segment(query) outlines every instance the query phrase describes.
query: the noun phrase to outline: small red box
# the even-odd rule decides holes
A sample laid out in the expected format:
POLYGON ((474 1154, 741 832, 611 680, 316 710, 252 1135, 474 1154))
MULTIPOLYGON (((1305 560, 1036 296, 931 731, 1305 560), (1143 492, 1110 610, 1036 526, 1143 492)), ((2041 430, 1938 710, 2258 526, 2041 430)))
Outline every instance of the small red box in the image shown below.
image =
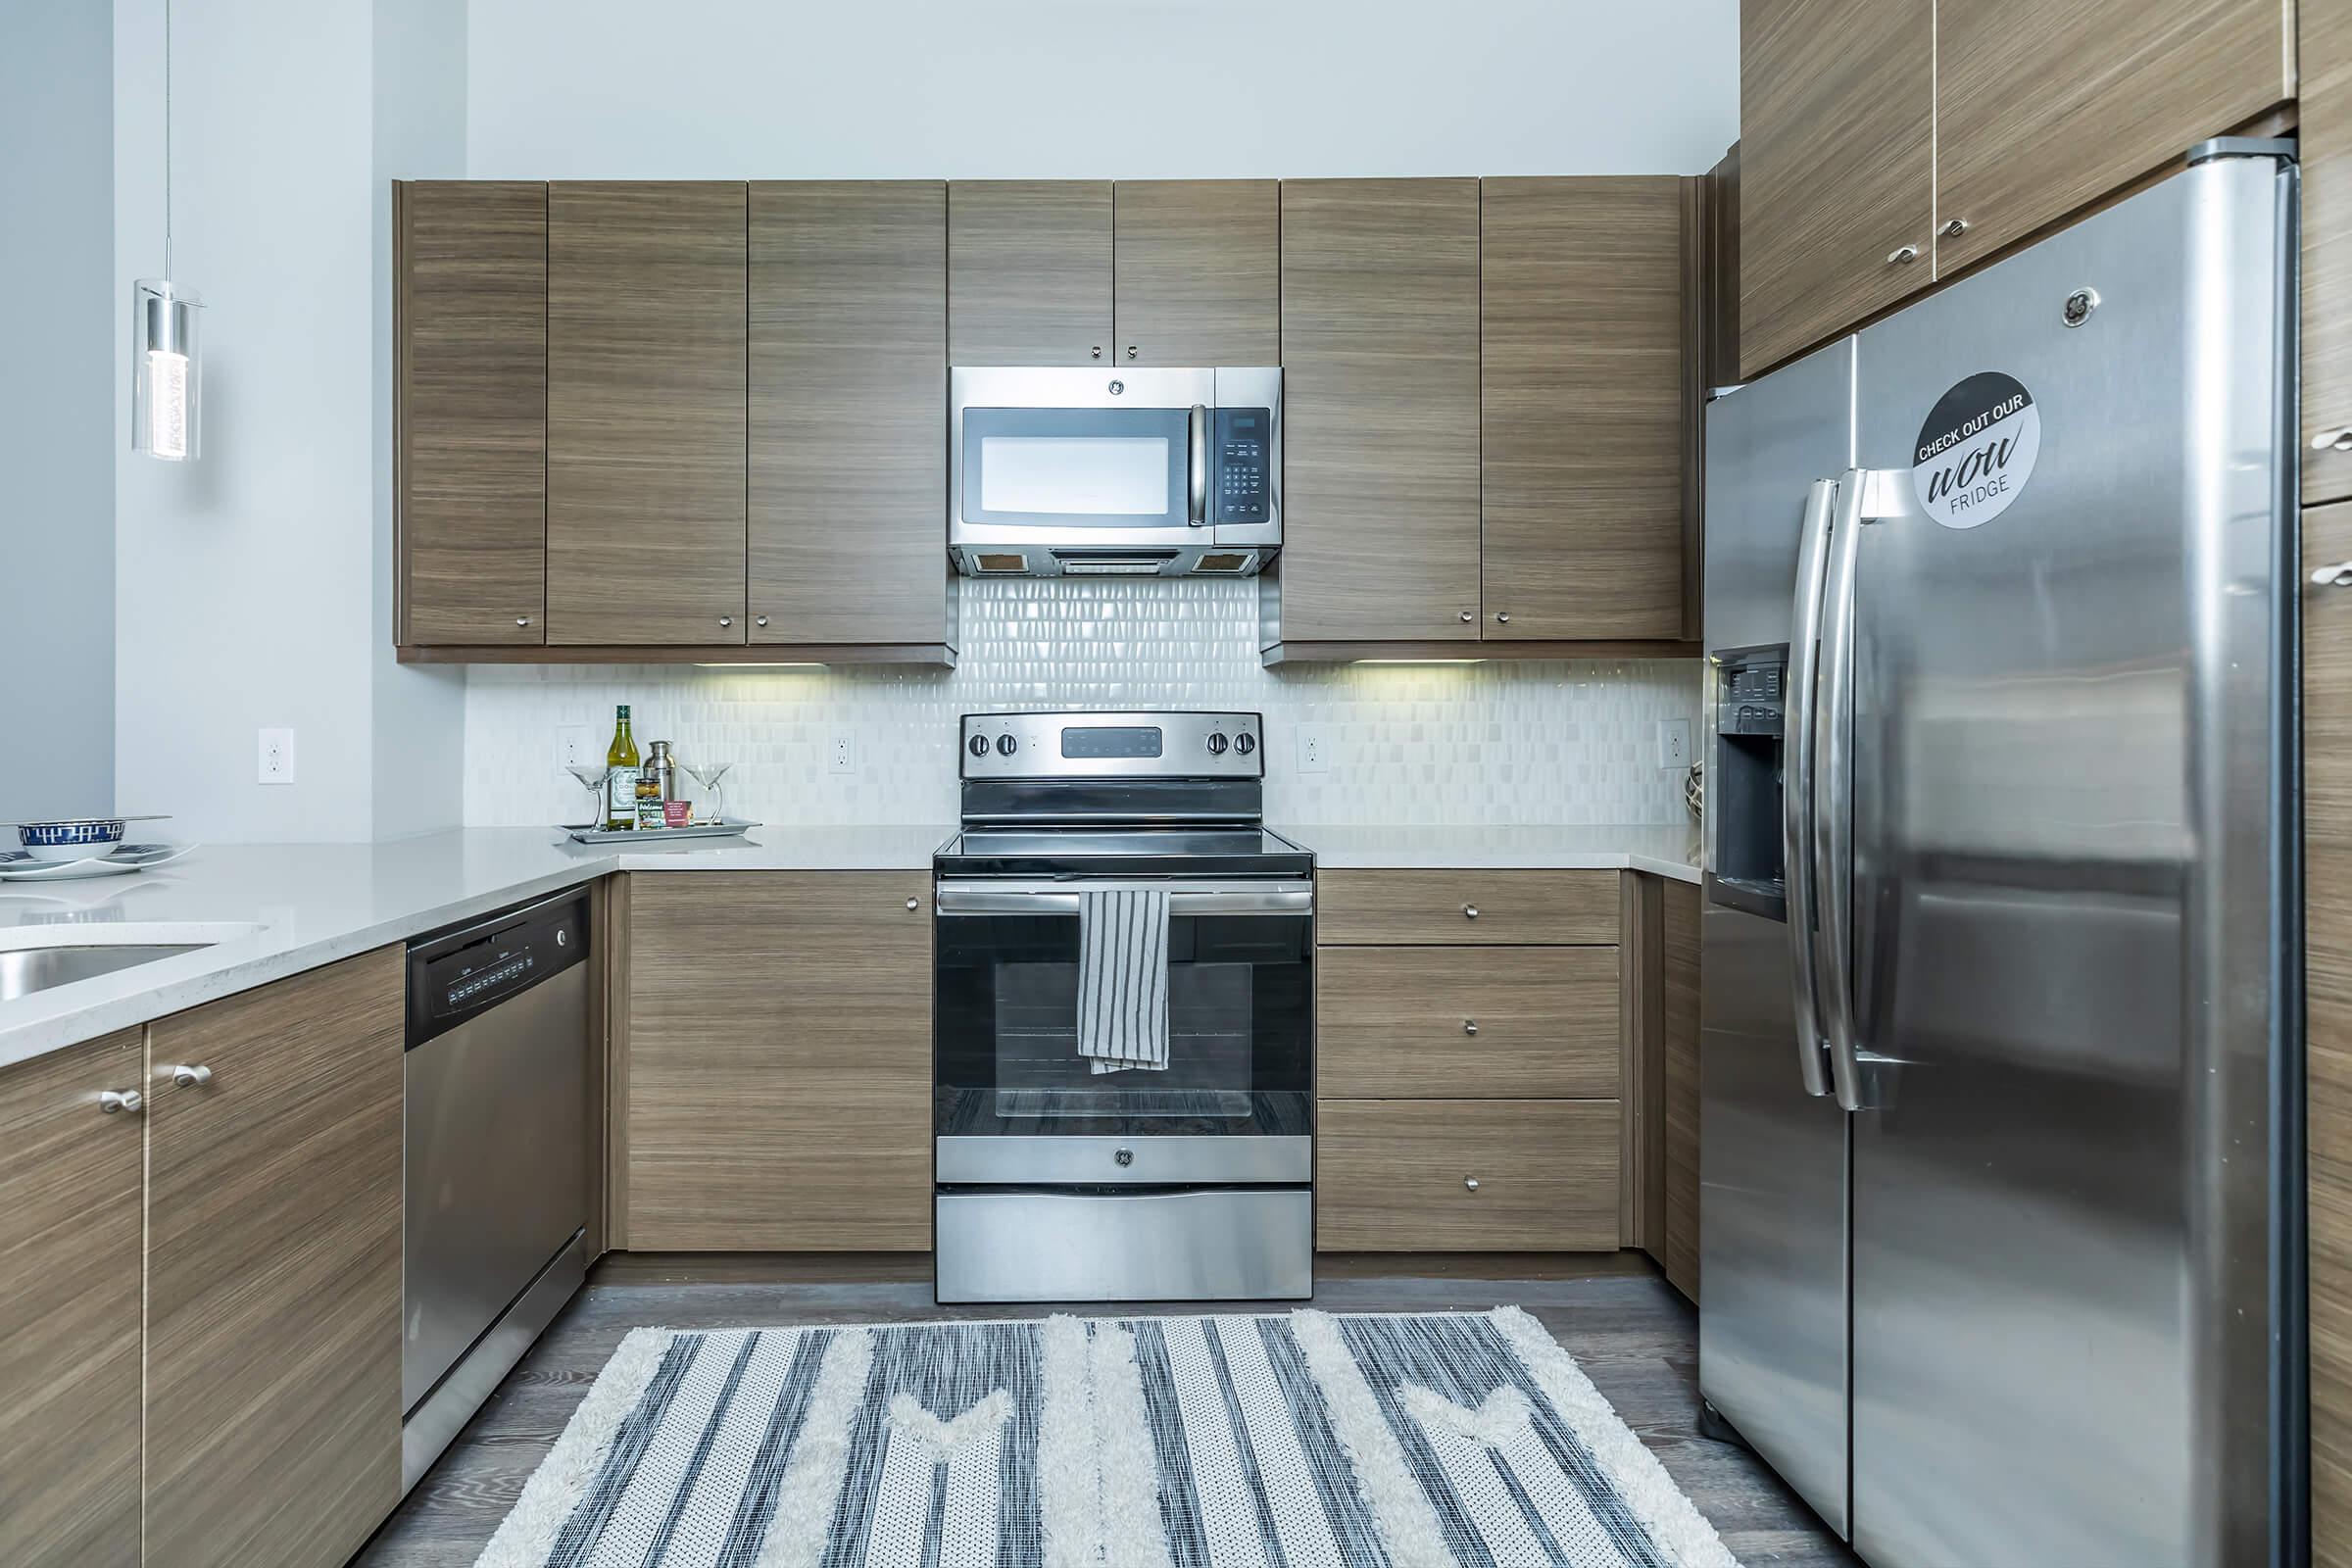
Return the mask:
POLYGON ((663 823, 666 828, 679 828, 692 825, 692 803, 684 800, 670 800, 663 803, 663 823))

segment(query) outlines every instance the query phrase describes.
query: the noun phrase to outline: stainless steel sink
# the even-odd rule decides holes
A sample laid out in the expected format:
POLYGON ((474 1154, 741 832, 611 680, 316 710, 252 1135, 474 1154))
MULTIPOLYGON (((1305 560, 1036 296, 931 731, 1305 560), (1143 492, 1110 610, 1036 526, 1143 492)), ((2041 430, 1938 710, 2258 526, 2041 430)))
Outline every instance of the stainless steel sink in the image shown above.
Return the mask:
POLYGON ((41 991, 195 951, 209 944, 60 946, 0 951, 0 1004, 41 991))

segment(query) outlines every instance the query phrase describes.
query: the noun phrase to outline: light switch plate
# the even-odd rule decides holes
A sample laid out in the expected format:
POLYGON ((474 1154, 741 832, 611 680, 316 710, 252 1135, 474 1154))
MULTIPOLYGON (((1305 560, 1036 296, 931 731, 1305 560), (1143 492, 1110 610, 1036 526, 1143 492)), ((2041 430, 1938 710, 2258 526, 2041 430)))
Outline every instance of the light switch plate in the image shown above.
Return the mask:
POLYGON ((1302 773, 1319 773, 1328 771, 1329 749, 1327 736, 1321 726, 1300 726, 1298 730, 1298 770, 1302 773))
POLYGON ((1657 730, 1658 750, 1658 767, 1665 769, 1680 769, 1689 767, 1690 758, 1690 721, 1683 719, 1659 721, 1657 730))
POLYGON ((265 785, 292 785, 295 781, 295 731, 290 728, 263 728, 258 731, 258 783, 265 785))

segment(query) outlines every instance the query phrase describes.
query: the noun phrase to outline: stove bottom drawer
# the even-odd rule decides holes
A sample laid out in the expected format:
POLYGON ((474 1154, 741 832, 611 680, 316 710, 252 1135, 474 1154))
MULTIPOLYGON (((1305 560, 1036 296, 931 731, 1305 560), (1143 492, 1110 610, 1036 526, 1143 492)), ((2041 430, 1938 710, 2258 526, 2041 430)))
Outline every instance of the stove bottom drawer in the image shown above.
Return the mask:
POLYGON ((1312 1294, 1312 1202, 1306 1188, 1191 1189, 1156 1193, 944 1192, 935 1196, 936 1295, 942 1303, 1005 1301, 1046 1302, 1304 1299, 1312 1294))

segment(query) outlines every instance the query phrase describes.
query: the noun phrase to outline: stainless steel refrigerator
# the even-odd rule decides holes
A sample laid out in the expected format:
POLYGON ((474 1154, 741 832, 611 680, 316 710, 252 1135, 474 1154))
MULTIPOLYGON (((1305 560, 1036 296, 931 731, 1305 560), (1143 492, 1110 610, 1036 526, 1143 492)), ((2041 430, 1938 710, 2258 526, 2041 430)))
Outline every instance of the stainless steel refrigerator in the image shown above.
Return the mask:
POLYGON ((1706 622, 1712 738, 1702 932, 1700 1388, 1711 1405, 1877 1568, 2235 1568, 2304 1556, 2294 406, 2295 172, 2287 145, 2234 140, 2197 148, 2178 173, 1708 408, 1706 622))

